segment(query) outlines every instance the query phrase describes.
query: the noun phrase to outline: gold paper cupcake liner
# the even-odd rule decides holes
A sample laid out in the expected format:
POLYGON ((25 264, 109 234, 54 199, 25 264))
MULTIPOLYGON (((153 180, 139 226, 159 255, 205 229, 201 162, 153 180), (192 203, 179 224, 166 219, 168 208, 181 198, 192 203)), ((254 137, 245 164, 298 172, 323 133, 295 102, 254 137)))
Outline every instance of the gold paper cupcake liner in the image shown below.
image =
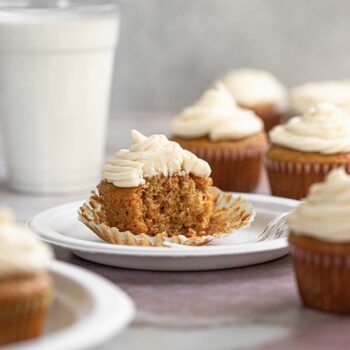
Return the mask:
POLYGON ((214 239, 224 237, 232 234, 236 231, 248 227, 255 218, 255 212, 253 206, 240 197, 235 198, 233 194, 223 192, 215 187, 211 187, 211 191, 214 203, 214 212, 210 220, 208 231, 206 235, 188 237, 184 235, 171 235, 165 232, 152 236, 143 233, 138 235, 134 234, 129 231, 125 232, 121 232, 117 227, 110 227, 104 221, 104 216, 103 207, 99 199, 98 193, 94 192, 89 201, 82 206, 79 210, 79 220, 89 228, 104 241, 113 244, 135 246, 168 247, 174 244, 192 246, 198 246, 205 245, 214 239))
POLYGON ((304 305, 308 307, 323 311, 338 313, 343 313, 350 314, 350 254, 341 253, 337 254, 333 253, 327 253, 324 251, 309 250, 304 248, 300 245, 295 244, 290 237, 289 242, 290 253, 294 267, 295 273, 300 295, 304 305))
POLYGON ((51 293, 46 294, 48 295, 30 298, 23 300, 18 300, 15 298, 11 301, 0 301, 0 345, 6 344, 32 338, 40 335, 42 331, 50 302, 52 297, 51 293))
POLYGON ((350 164, 304 163, 285 162, 272 160, 266 157, 265 160, 265 164, 267 171, 272 194, 276 196, 285 197, 296 199, 300 199, 306 196, 311 185, 318 182, 322 182, 330 171, 336 168, 343 167, 347 173, 350 173, 350 164))
POLYGON ((223 149, 192 147, 187 147, 185 148, 201 159, 205 160, 209 163, 212 170, 211 176, 215 185, 221 189, 226 191, 249 192, 253 191, 257 186, 260 176, 262 165, 262 161, 266 148, 267 147, 262 147, 246 148, 242 149, 238 148, 223 149))

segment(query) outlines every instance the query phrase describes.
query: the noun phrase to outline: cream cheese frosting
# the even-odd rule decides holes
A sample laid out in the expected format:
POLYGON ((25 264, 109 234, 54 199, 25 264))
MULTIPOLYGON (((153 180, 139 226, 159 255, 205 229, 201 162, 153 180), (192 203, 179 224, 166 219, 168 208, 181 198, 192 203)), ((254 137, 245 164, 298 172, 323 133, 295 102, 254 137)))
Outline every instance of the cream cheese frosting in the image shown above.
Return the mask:
POLYGON ((152 135, 147 137, 135 130, 132 130, 131 135, 134 144, 128 149, 123 149, 117 152, 115 156, 107 162, 103 169, 102 174, 103 179, 108 181, 119 187, 136 187, 145 183, 146 178, 159 175, 170 176, 177 174, 183 175, 186 174, 192 174, 201 177, 208 177, 211 172, 209 164, 205 161, 200 159, 190 152, 181 148, 181 146, 175 142, 170 141, 163 135, 152 135))
POLYGON ((292 108, 295 113, 303 113, 312 106, 319 103, 326 102, 334 104, 348 112, 350 112, 350 80, 340 80, 336 81, 330 81, 310 82, 296 87, 291 90, 291 102, 292 108))
POLYGON ((0 278, 10 275, 28 273, 34 273, 44 271, 53 257, 53 254, 50 248, 45 244, 39 241, 30 230, 21 225, 14 223, 10 215, 6 212, 1 211, 0 214, 0 278))
POLYGON ((350 176, 346 174, 343 168, 338 168, 330 172, 327 177, 325 182, 312 185, 308 195, 294 211, 288 216, 288 223, 289 227, 294 234, 304 235, 331 242, 350 242, 350 176))
POLYGON ((324 154, 333 154, 350 152, 350 119, 340 108, 328 103, 321 103, 309 109, 301 116, 292 117, 286 124, 274 127, 269 134, 270 139, 273 144, 305 152, 316 152, 324 154))
POLYGON ((196 138, 206 136, 212 141, 225 140, 238 140, 255 134, 263 130, 263 123, 260 118, 256 116, 254 112, 238 107, 233 97, 223 84, 218 83, 215 87, 208 90, 201 97, 194 105, 183 110, 181 114, 173 118, 171 125, 173 134, 185 138, 196 138))
POLYGON ((248 107, 252 107, 259 104, 263 104, 267 103, 276 105, 276 107, 283 109, 287 107, 288 101, 288 92, 285 86, 275 77, 270 73, 266 71, 258 69, 241 69, 235 70, 229 73, 223 78, 223 82, 229 90, 236 100, 238 104, 248 107))

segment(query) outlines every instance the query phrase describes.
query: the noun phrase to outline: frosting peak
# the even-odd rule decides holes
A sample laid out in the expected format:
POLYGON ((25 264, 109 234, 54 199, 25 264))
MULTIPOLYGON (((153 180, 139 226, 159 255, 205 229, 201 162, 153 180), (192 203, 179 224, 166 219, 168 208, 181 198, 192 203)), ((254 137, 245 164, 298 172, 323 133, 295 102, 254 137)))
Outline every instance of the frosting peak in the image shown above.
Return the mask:
POLYGON ((46 245, 38 240, 30 230, 21 225, 13 223, 10 216, 7 212, 0 212, 0 278, 11 274, 32 273, 45 270, 49 262, 53 256, 51 249, 46 245))
POLYGON ((350 176, 346 174, 343 168, 339 168, 330 172, 326 178, 325 182, 312 185, 308 195, 294 211, 288 216, 288 224, 293 233, 310 236, 321 240, 333 242, 350 242, 350 223, 348 219, 350 215, 350 176))
POLYGON ((112 159, 110 159, 104 167, 102 173, 103 178, 119 187, 136 187, 145 183, 146 178, 159 175, 170 176, 176 174, 187 174, 191 173, 200 177, 209 177, 211 170, 208 163, 200 159, 190 152, 181 148, 179 144, 168 140, 164 135, 152 135, 147 137, 135 130, 132 130, 131 135, 134 144, 128 149, 120 149, 112 159))
POLYGON ((224 84, 225 84, 238 103, 246 107, 250 107, 258 104, 269 103, 276 104, 278 107, 285 108, 287 104, 288 96, 287 89, 270 73, 266 71, 258 69, 250 69, 247 68, 235 70, 227 74, 223 79, 224 84))
POLYGON ((222 83, 218 83, 214 88, 207 90, 197 102, 192 106, 187 108, 179 115, 173 118, 172 123, 172 130, 175 135, 186 138, 194 138, 208 136, 212 141, 221 140, 232 140, 239 139, 250 136, 263 130, 263 124, 260 118, 255 115, 252 111, 240 108, 236 104, 234 99, 228 90, 222 83))
POLYGON ((291 101, 293 110, 297 113, 303 113, 312 106, 318 103, 325 102, 332 103, 350 113, 350 80, 340 80, 338 81, 328 81, 312 82, 296 87, 291 90, 291 101))
POLYGON ((334 105, 327 103, 321 103, 309 109, 301 116, 297 116, 290 119, 286 124, 277 126, 270 131, 269 135, 272 143, 289 148, 306 152, 317 152, 325 154, 333 154, 350 152, 350 118, 339 108, 334 105))

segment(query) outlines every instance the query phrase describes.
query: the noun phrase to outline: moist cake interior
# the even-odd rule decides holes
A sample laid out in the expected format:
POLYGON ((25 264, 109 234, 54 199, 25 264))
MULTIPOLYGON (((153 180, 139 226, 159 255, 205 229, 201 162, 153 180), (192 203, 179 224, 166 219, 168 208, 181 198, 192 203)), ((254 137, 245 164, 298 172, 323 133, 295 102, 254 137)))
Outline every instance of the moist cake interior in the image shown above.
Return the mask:
POLYGON ((213 203, 209 191, 209 187, 212 183, 211 178, 198 177, 191 174, 189 175, 174 175, 170 177, 160 176, 156 176, 146 179, 146 183, 137 187, 131 188, 124 188, 118 187, 103 179, 98 186, 99 200, 102 205, 106 222, 111 227, 116 227, 121 231, 129 231, 135 234, 145 233, 149 235, 154 235, 165 232, 169 235, 176 235, 183 234, 187 236, 196 235, 205 235, 213 209, 213 203))

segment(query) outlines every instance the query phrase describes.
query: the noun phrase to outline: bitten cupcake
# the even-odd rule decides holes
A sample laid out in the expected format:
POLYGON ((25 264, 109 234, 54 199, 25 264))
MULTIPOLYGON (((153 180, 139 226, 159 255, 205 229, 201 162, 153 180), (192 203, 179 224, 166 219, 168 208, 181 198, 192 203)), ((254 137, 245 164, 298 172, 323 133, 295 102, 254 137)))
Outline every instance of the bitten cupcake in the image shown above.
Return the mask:
POLYGON ((152 135, 147 137, 133 129, 132 134, 133 144, 127 149, 119 150, 113 158, 104 166, 102 174, 103 178, 87 203, 82 206, 79 211, 79 219, 103 240, 113 244, 151 246, 164 246, 169 243, 192 245, 203 245, 215 238, 225 236, 240 228, 247 226, 254 218, 254 211, 249 204, 239 197, 234 199, 231 194, 224 194, 217 189, 211 187, 210 167, 206 161, 200 159, 190 152, 181 148, 179 144, 168 140, 164 135, 152 135))
POLYGON ((292 111, 296 114, 303 114, 311 107, 319 103, 325 102, 334 104, 348 113, 350 112, 350 80, 339 80, 337 81, 329 81, 311 82, 295 87, 291 91, 291 105, 292 111))
POLYGON ((53 290, 52 280, 46 271, 48 264, 52 257, 52 252, 47 246, 37 240, 32 232, 20 225, 13 223, 8 215, 0 212, 0 344, 5 344, 20 341, 38 336, 42 332, 53 290))
POLYGON ((314 183, 323 181, 326 175, 334 168, 342 166, 350 173, 350 119, 340 108, 328 103, 322 103, 310 108, 304 115, 291 118, 286 124, 274 127, 269 133, 271 145, 266 155, 266 164, 271 190, 273 195, 298 199, 305 197, 310 186, 314 183))
POLYGON ((350 313, 350 182, 350 178, 343 169, 334 169, 326 178, 325 182, 312 185, 309 194, 295 210, 289 215, 288 224, 290 231, 289 241, 290 252, 301 297, 304 305, 320 310, 339 313, 350 313))
POLYGON ((194 105, 183 110, 181 114, 173 118, 171 126, 174 141, 178 143, 184 148, 192 152, 209 163, 212 170, 212 177, 216 186, 223 190, 247 192, 254 190, 258 182, 261 169, 262 157, 266 149, 267 144, 262 121, 253 111, 238 107, 228 90, 221 84, 217 84, 217 86, 205 92, 201 98, 194 105))
POLYGON ((229 73, 223 78, 223 82, 241 107, 250 109, 263 119, 266 131, 268 131, 274 126, 280 123, 282 119, 289 114, 288 92, 285 86, 275 77, 270 73, 266 71, 258 69, 238 69, 229 73))

